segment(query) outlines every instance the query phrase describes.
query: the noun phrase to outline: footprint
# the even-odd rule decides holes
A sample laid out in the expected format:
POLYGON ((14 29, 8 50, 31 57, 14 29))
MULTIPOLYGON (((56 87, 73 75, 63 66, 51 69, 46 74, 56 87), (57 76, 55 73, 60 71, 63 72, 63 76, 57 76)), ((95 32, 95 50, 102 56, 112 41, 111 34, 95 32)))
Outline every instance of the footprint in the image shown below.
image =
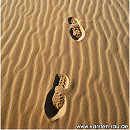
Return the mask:
POLYGON ((73 27, 70 29, 70 34, 73 39, 77 41, 79 41, 83 40, 83 39, 85 36, 85 31, 81 25, 79 21, 76 17, 69 17, 68 19, 69 25, 70 23, 73 27))
POLYGON ((80 24, 79 21, 76 17, 69 17, 68 20, 69 24, 78 24, 79 25, 80 24))
POLYGON ((52 99, 53 105, 59 110, 62 108, 65 102, 65 100, 64 89, 63 91, 64 88, 60 86, 56 86, 55 88, 55 92, 52 99))
POLYGON ((46 99, 45 108, 45 112, 48 118, 52 121, 57 120, 57 119, 62 117, 65 113, 66 112, 67 100, 65 94, 65 90, 68 88, 69 84, 69 78, 64 74, 58 74, 57 76, 56 74, 55 80, 53 86, 53 87, 49 92, 46 99))

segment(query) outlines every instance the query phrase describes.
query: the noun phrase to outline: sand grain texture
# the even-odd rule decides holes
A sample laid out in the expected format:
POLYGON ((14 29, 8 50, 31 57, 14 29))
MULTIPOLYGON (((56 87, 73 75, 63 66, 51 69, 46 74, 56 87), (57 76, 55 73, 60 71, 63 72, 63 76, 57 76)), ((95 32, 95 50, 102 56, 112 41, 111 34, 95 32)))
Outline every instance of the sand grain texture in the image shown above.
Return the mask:
POLYGON ((76 125, 103 124, 111 125, 112 124, 120 125, 124 124, 128 125, 129 107, 129 51, 129 0, 65 0, 66 1, 58 0, 2 0, 1 3, 1 78, 1 127, 3 128, 39 129, 50 128, 76 128, 76 125), (44 106, 48 92, 52 89, 55 75, 60 73, 64 73, 70 78, 70 85, 67 91, 67 109, 65 115, 58 120, 52 122, 47 119, 44 109, 44 106), (70 26, 68 22, 68 17, 75 17, 79 19, 82 26, 85 30, 85 37, 82 41, 78 42, 73 39, 72 38, 69 33, 70 26))

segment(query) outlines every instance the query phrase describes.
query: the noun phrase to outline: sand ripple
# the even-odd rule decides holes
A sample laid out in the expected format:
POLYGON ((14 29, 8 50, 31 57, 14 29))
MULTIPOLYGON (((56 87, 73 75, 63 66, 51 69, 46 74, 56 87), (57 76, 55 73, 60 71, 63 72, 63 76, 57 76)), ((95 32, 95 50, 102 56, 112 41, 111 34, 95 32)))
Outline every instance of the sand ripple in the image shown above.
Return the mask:
POLYGON ((103 124, 111 125, 112 124, 120 125, 124 124, 128 125, 129 103, 129 68, 128 64, 129 54, 129 7, 129 0, 79 0, 75 1, 69 0, 64 1, 60 0, 49 0, 45 1, 41 0, 37 0, 33 1, 29 0, 24 1, 22 0, 2 0, 1 3, 1 76, 1 84, 1 107, 2 111, 1 114, 2 128, 25 128, 23 129, 30 128, 35 129, 42 128, 76 128, 76 125, 103 124), (52 89, 55 75, 59 73, 65 73, 70 79, 70 87, 67 91, 67 98, 68 102, 67 106, 67 110, 63 118, 53 122, 49 121, 45 115, 44 106, 48 92, 52 89), (72 16, 77 17, 85 30, 85 38, 80 42, 74 41, 71 37, 69 33, 70 26, 67 19, 72 16))

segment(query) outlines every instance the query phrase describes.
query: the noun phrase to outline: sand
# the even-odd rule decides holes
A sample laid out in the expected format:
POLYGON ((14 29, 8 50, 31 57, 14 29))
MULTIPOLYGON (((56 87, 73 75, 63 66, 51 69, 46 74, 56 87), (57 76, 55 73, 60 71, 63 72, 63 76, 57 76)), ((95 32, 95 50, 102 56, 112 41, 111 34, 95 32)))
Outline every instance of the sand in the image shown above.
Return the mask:
POLYGON ((60 129, 75 129, 77 125, 101 125, 129 125, 129 0, 45 0, 2 0, 1 3, 1 128, 23 129, 60 129), (64 73, 68 76, 70 83, 66 93, 67 103, 66 111, 63 117, 55 121, 50 121, 47 117, 44 108, 48 92, 52 89, 55 76, 60 73, 64 73), (85 38, 81 41, 77 41, 72 38, 69 32, 70 30, 70 25, 68 21, 69 16, 78 18, 85 31, 85 38))

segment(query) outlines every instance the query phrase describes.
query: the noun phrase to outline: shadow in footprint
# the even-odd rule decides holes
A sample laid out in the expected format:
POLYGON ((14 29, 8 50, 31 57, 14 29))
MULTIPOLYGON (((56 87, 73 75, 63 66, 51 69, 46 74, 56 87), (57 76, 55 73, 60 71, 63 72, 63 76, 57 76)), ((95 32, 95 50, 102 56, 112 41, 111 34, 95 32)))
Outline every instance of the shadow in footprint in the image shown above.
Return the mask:
POLYGON ((73 17, 69 17, 68 20, 69 24, 73 24, 71 22, 72 18, 73 17))
POLYGON ((49 92, 46 99, 45 106, 44 105, 45 112, 48 118, 54 117, 58 112, 58 111, 55 107, 52 102, 52 98, 54 94, 55 87, 58 86, 59 82, 59 78, 57 74, 55 77, 55 79, 53 85, 53 87, 49 92))

